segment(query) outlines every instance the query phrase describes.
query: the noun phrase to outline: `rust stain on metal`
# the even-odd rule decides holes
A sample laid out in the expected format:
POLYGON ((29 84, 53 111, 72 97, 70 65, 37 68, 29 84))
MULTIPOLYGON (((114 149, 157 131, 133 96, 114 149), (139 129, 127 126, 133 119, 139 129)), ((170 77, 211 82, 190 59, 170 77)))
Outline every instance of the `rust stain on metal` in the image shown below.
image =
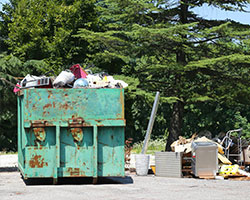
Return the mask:
POLYGON ((52 92, 48 90, 48 95, 49 93, 48 98, 48 99, 51 98, 52 94, 52 92))
MULTIPOLYGON (((40 127, 53 126, 53 123, 43 120, 33 120, 35 121, 30 121, 31 125, 31 127, 40 127)), ((48 113, 49 115, 49 112, 44 111, 43 114, 48 113)))
POLYGON ((81 132, 83 131, 79 128, 71 128, 71 132, 72 134, 76 134, 80 132, 81 132))
MULTIPOLYGON (((71 133, 73 137, 75 142, 81 142, 83 138, 83 132, 81 128, 71 128, 71 133)), ((78 148, 79 150, 79 147, 78 148)))
POLYGON ((48 163, 46 162, 44 162, 44 157, 43 159, 41 155, 36 155, 32 157, 32 158, 29 162, 29 166, 32 168, 43 168, 44 166, 48 166, 48 163))
POLYGON ((69 96, 67 95, 69 94, 65 94, 65 97, 69 96))
POLYGON ((53 108, 55 108, 55 102, 53 102, 53 108))
POLYGON ((46 133, 44 128, 33 128, 34 134, 37 140, 42 141, 44 141, 46 136, 46 133))
POLYGON ((78 127, 91 126, 91 124, 86 122, 85 121, 82 117, 77 117, 76 119, 75 115, 72 115, 72 118, 68 120, 69 126, 70 127, 78 127))
POLYGON ((44 109, 52 107, 52 104, 49 103, 45 105, 44 104, 43 109, 44 109))
POLYGON ((83 165, 86 166, 86 164, 87 163, 83 162, 83 165))
POLYGON ((74 108, 66 103, 62 105, 60 105, 60 109, 66 109, 64 110, 72 109, 74 108))
POLYGON ((120 90, 120 101, 122 108, 122 110, 121 117, 124 118, 124 99, 122 90, 120 90))
POLYGON ((68 173, 72 176, 79 176, 80 174, 80 169, 78 168, 73 168, 69 167, 67 170, 68 173))

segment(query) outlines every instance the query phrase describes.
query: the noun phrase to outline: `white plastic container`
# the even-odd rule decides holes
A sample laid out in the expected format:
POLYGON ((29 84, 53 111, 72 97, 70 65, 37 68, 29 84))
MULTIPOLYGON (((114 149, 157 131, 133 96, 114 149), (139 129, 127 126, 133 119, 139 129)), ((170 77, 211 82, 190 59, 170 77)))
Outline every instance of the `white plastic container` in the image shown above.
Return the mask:
POLYGON ((136 169, 136 174, 140 176, 147 176, 149 167, 149 164, 150 156, 145 154, 137 154, 136 156, 135 154, 135 159, 136 163, 135 161, 136 169))

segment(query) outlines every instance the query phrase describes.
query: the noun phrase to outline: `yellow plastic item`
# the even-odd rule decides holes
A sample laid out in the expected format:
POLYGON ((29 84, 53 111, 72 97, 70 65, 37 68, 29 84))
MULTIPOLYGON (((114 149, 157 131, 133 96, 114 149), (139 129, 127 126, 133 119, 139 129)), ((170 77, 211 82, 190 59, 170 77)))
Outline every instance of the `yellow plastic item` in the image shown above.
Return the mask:
POLYGON ((236 164, 234 165, 222 165, 220 169, 220 172, 218 172, 222 175, 235 175, 238 171, 239 167, 240 166, 236 164))
POLYGON ((154 174, 155 174, 156 169, 155 171, 155 165, 152 165, 150 166, 154 174))

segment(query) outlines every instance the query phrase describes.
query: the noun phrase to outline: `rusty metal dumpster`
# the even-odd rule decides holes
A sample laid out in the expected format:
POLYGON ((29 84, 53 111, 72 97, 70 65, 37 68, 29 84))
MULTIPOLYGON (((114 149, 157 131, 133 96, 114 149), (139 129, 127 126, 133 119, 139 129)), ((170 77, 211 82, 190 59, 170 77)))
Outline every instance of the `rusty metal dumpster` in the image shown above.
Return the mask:
POLYGON ((124 131, 125 127, 124 110, 124 89, 103 89, 30 89, 22 90, 18 97, 18 166, 24 178, 52 178, 56 184, 58 177, 93 177, 94 183, 98 177, 117 176, 124 176, 124 131))

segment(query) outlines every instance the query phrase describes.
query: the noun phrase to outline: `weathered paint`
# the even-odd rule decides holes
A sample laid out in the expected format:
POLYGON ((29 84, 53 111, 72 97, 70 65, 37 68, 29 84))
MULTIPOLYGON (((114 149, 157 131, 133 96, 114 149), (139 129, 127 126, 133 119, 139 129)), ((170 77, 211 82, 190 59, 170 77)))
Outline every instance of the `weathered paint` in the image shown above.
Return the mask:
POLYGON ((124 176, 124 128, 125 124, 124 113, 124 93, 123 89, 28 89, 22 91, 18 97, 18 152, 19 168, 24 178, 45 177, 51 177, 55 180, 59 177, 92 177, 96 178, 99 176, 124 176))
POLYGON ((44 162, 44 158, 41 157, 41 155, 34 155, 31 159, 30 161, 29 159, 29 166, 32 168, 37 168, 35 167, 39 168, 43 168, 44 166, 48 166, 48 163, 46 162, 44 162))
POLYGON ((83 132, 81 128, 71 128, 71 132, 75 142, 81 142, 83 138, 83 132))
POLYGON ((33 128, 34 134, 38 141, 39 140, 40 141, 44 141, 46 137, 46 133, 44 128, 33 128))

